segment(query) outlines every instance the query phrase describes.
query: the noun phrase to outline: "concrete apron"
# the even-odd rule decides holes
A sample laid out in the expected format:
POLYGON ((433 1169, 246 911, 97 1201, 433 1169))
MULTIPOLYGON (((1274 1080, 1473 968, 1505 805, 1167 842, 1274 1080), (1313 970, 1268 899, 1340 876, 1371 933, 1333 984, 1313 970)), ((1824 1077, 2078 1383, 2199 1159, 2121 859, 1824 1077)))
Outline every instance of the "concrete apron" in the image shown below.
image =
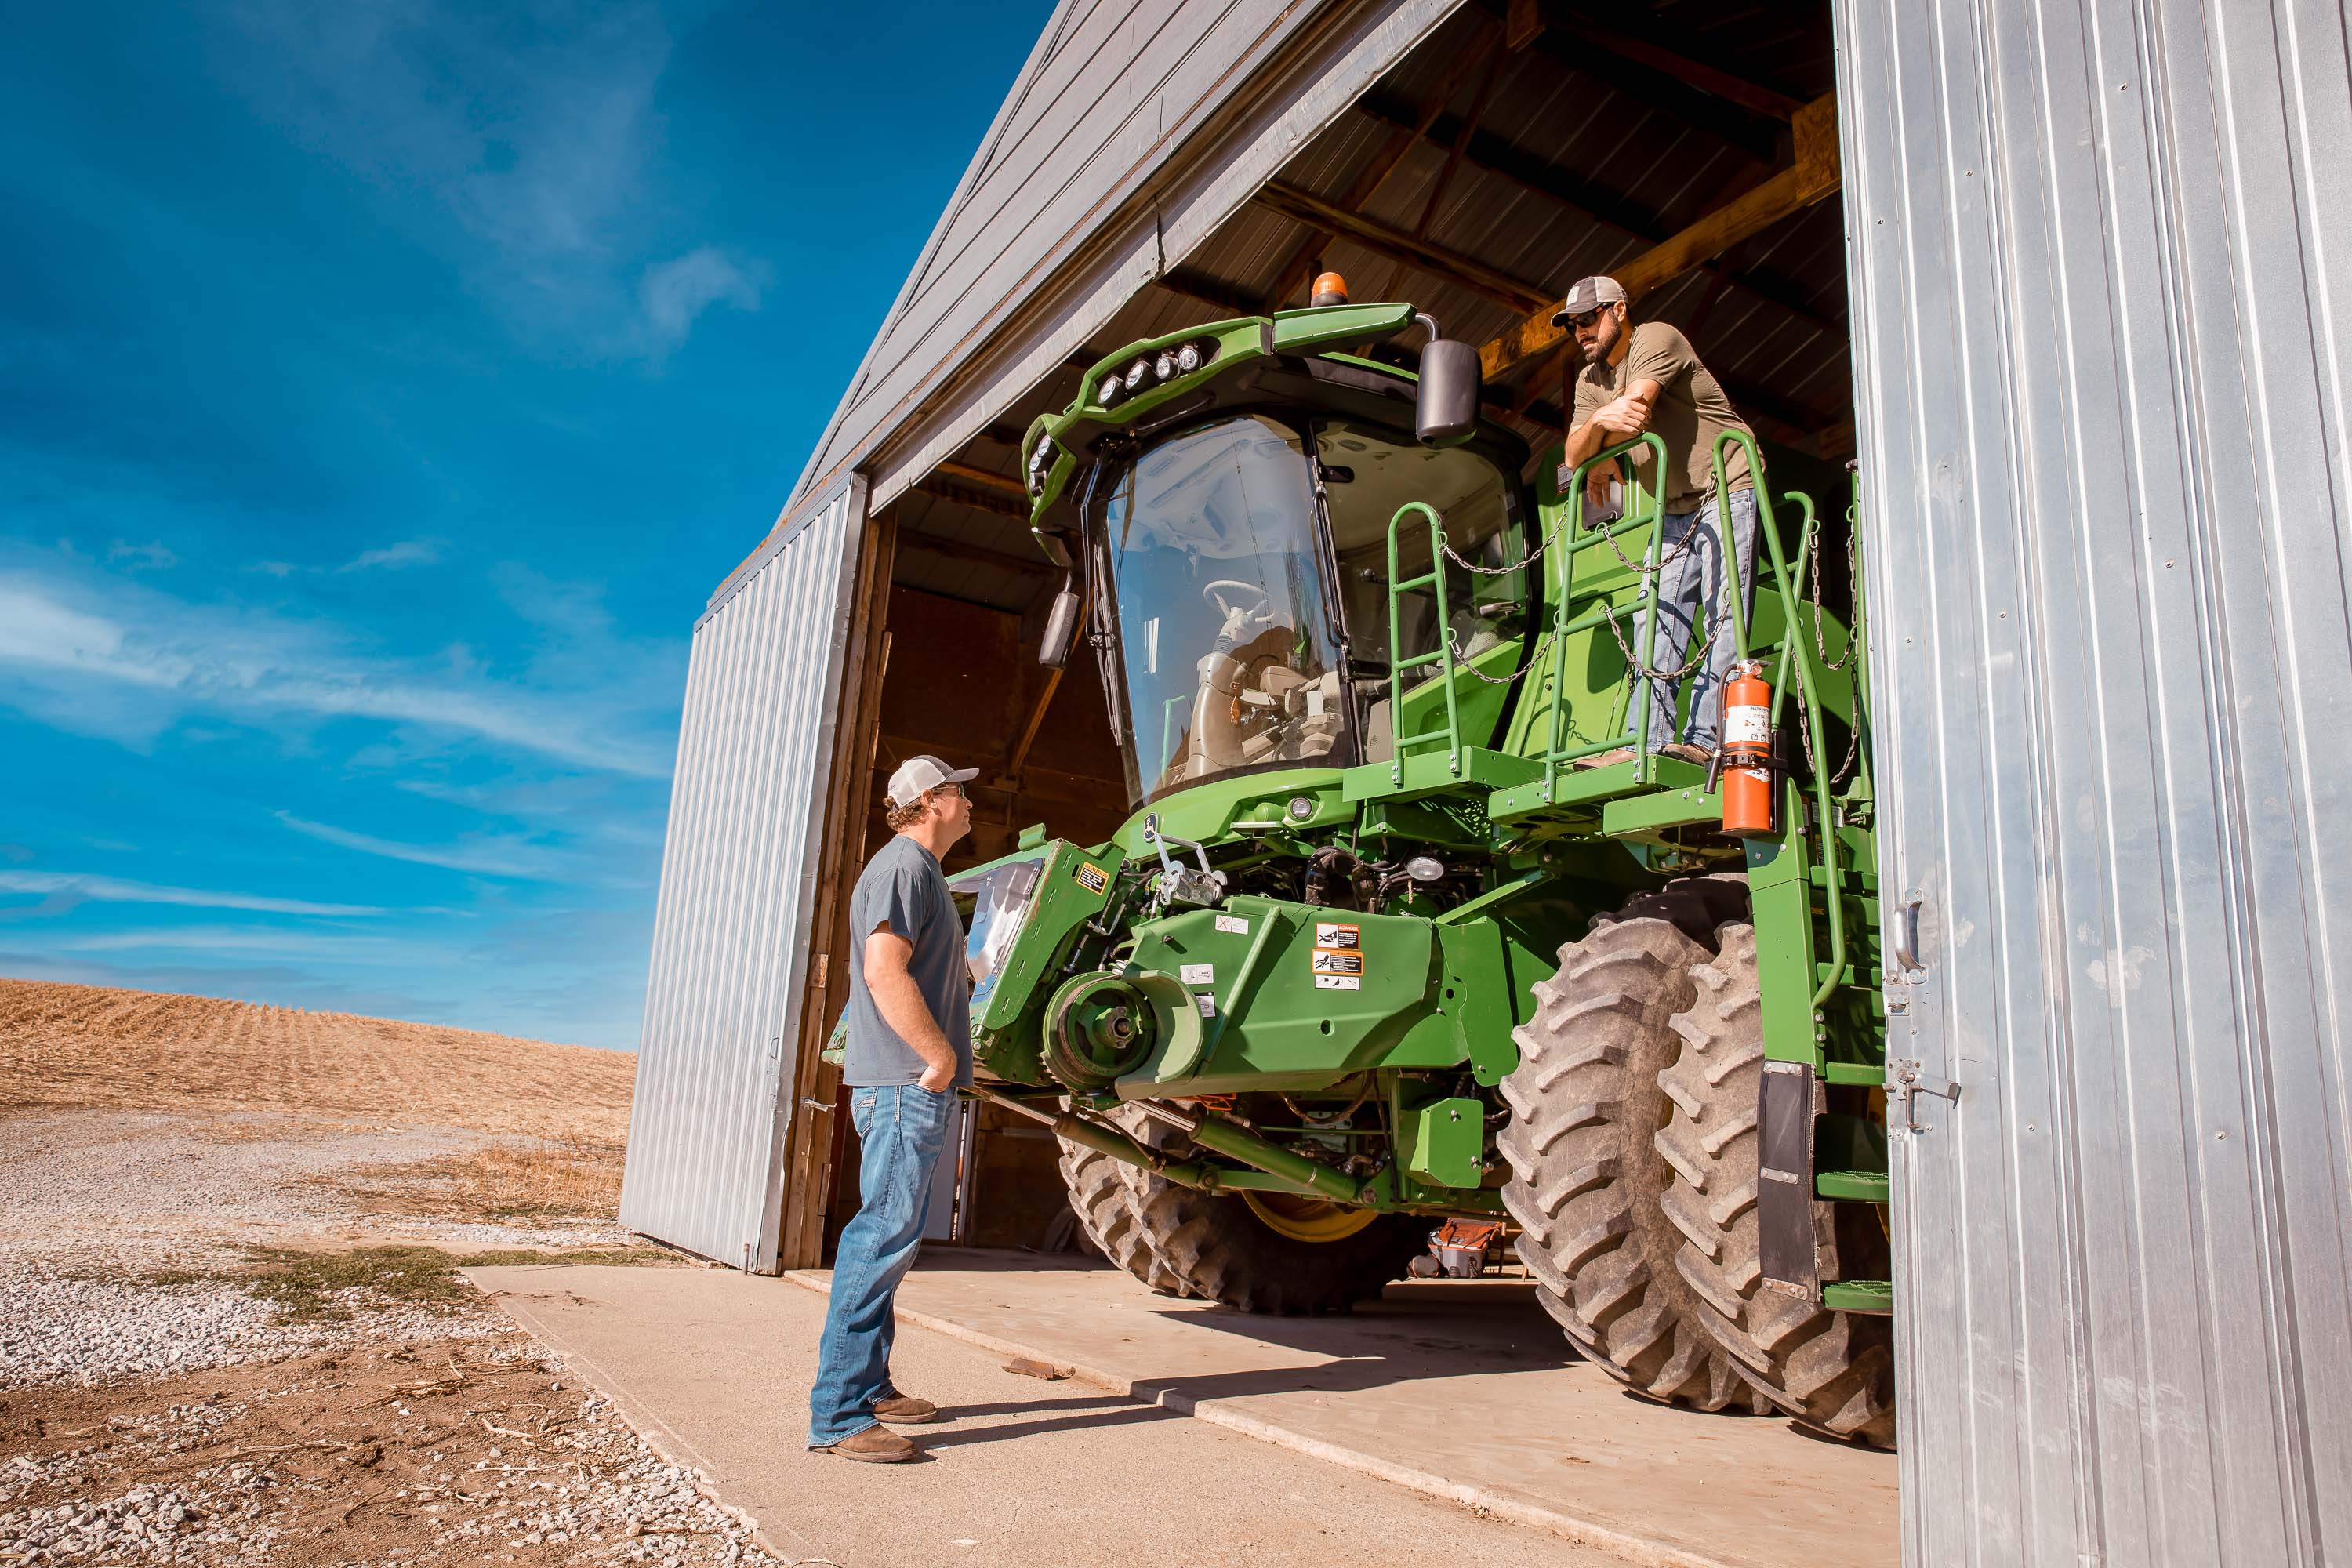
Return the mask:
MULTIPOLYGON (((1524 1286, 1489 1281, 1401 1284, 1349 1319, 1269 1320, 1152 1296, 1121 1271, 1028 1256, 935 1247, 899 1293, 899 1319, 945 1336, 901 1335, 894 1359, 900 1384, 951 1408, 953 1424, 908 1430, 940 1459, 923 1479, 806 1454, 799 1447, 822 1300, 771 1282, 720 1270, 559 1268, 469 1270, 469 1275, 614 1402, 660 1449, 710 1476, 715 1496, 753 1516, 784 1560, 868 1564, 1000 1561, 1024 1568, 1114 1562, 1384 1562, 1439 1550, 1464 1563, 1855 1566, 1898 1561, 1894 1458, 1808 1439, 1780 1420, 1704 1415, 1648 1406, 1573 1356, 1524 1286), (1013 1354, 1069 1368, 1073 1380, 1044 1384, 1001 1372, 1013 1354)), ((786 1277, 821 1294, 824 1273, 786 1277)))

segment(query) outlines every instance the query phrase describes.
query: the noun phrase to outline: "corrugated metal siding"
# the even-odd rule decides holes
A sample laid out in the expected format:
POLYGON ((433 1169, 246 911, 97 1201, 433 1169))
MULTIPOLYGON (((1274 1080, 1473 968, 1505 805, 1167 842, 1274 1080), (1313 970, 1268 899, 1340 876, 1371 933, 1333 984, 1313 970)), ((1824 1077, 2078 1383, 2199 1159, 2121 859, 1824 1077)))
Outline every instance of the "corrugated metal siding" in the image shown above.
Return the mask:
POLYGON ((2323 0, 2179 4, 2154 0, 1907 1, 1840 7, 1842 96, 1886 889, 1920 891, 1924 982, 1890 985, 1894 1050, 1962 1085, 1958 1102, 1920 1100, 1921 1133, 1894 1140, 1906 1562, 2309 1564, 2352 1556, 2352 1112, 2347 1079, 2352 901, 2345 766, 2352 761, 2352 480, 2346 384, 2352 287, 2352 115, 2344 10, 2323 0))
POLYGON ((873 474, 879 506, 1051 371, 1156 274, 1203 240, 1258 186, 1460 3, 1446 0, 1068 0, 1055 14, 802 475, 802 487, 816 484, 892 439, 915 448, 873 474), (961 377, 954 418, 908 441, 906 430, 919 406, 961 377), (1314 47, 1276 79, 1270 67, 1311 36, 1314 47), (968 384, 1000 348, 1020 352, 968 384), (1151 210, 1130 210, 1149 192, 1151 210))
POLYGON ((772 1268, 777 1237, 780 1158, 792 1106, 782 1089, 805 992, 809 913, 846 633, 846 596, 866 500, 864 479, 856 477, 774 535, 711 602, 694 632, 661 881, 620 1215, 627 1227, 741 1268, 772 1268))

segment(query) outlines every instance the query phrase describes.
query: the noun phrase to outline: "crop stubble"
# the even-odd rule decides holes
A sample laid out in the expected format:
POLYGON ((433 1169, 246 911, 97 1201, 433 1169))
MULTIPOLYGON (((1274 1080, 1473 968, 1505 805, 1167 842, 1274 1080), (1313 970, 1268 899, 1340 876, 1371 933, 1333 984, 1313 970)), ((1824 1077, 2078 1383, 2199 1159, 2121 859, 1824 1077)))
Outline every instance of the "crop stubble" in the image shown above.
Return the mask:
POLYGON ((246 1110, 452 1127, 531 1137, 583 1139, 616 1144, 625 1138, 635 1055, 434 1026, 192 996, 0 978, 0 1108, 80 1107, 182 1111, 246 1110))

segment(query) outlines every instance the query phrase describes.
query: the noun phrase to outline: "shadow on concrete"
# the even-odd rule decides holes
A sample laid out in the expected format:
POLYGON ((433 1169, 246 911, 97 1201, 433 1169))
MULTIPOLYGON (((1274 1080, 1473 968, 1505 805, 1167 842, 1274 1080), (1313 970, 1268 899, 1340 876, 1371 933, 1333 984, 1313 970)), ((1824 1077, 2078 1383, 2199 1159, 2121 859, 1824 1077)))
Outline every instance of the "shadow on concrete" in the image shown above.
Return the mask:
MULTIPOLYGON (((1184 1418, 1181 1412, 1127 1400, 1104 1401, 1109 1406, 1089 1414, 1013 1423, 982 1428, 959 1428, 953 1424, 905 1427, 902 1432, 928 1450, 940 1450, 1027 1437, 1055 1432, 1119 1427, 1184 1418)), ((950 1415, 973 1416, 1021 1406, 973 1407, 951 1409, 950 1415)))

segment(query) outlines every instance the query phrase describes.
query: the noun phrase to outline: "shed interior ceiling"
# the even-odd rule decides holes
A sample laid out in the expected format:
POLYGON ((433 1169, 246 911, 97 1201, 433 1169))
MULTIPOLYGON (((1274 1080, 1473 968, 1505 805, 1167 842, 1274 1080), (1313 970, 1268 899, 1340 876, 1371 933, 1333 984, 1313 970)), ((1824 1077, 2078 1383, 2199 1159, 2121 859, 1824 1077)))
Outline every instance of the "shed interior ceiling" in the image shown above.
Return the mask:
MULTIPOLYGON (((1033 417, 1068 406, 1082 371, 1124 344, 1223 319, 1301 306, 1315 270, 1341 271, 1356 300, 1407 299, 1434 315, 1448 336, 1485 343, 1588 274, 1609 272, 1789 166, 1794 110, 1832 90, 1832 40, 1826 0, 1783 7, 1700 0, 1643 0, 1605 7, 1580 0, 1471 0, 1324 132, 1213 236, 1132 299, 1095 339, 895 503, 898 583, 950 598, 1026 613, 1056 580, 1028 535, 1018 441, 1033 417)), ((1642 298, 1637 313, 1683 329, 1761 437, 1829 459, 1850 453, 1853 426, 1842 203, 1831 198, 1800 209, 1642 298)), ((1487 384, 1490 409, 1539 446, 1559 436, 1566 355, 1558 348, 1526 359, 1487 384)))

